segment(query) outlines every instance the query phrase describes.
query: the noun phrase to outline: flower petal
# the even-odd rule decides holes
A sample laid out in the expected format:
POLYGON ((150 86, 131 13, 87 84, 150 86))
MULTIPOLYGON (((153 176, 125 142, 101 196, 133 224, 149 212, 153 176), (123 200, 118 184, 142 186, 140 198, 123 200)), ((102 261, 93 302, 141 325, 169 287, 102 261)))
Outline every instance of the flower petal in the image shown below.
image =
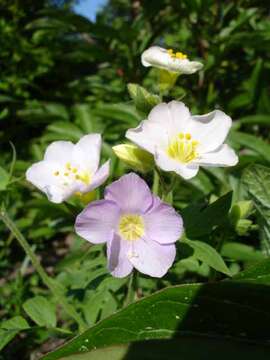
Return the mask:
POLYGON ((84 193, 87 192, 91 191, 95 189, 104 183, 107 179, 110 173, 110 160, 109 160, 103 164, 97 171, 94 175, 89 185, 85 185, 84 183, 81 184, 80 191, 84 193))
POLYGON ((148 186, 144 180, 134 173, 130 173, 123 176, 118 180, 106 187, 105 194, 105 199, 110 200, 116 202, 123 212, 132 213, 143 213, 147 211, 152 204, 153 200, 151 192, 148 186))
POLYGON ((157 164, 162 170, 167 171, 173 171, 184 178, 185 179, 190 179, 197 175, 197 174, 199 170, 199 165, 195 163, 193 163, 183 164, 172 159, 165 153, 165 152, 161 151, 160 152, 156 152, 155 156, 155 160, 157 164))
POLYGON ((75 145, 72 142, 68 141, 55 141, 50 144, 47 148, 44 156, 44 160, 62 165, 71 159, 72 153, 75 145))
POLYGON ((133 265, 136 269, 145 274, 155 277, 160 277, 164 276, 172 265, 175 258, 176 253, 176 249, 174 244, 170 244, 162 245, 145 237, 137 241, 132 241, 132 252, 129 253, 129 260, 133 265))
POLYGON ((199 141, 198 149, 197 149, 200 154, 213 151, 221 146, 225 140, 232 124, 232 119, 223 112, 219 110, 214 111, 204 115, 200 115, 192 116, 191 119, 189 129, 188 129, 192 136, 195 140, 199 141))
POLYGON ((190 112, 188 108, 183 102, 176 101, 172 101, 168 103, 168 105, 170 113, 170 130, 169 134, 171 139, 177 135, 177 134, 181 132, 185 132, 190 120, 190 112))
POLYGON ((173 207, 161 201, 156 201, 156 206, 144 215, 144 219, 146 236, 151 239, 156 241, 161 244, 167 244, 176 242, 180 237, 183 231, 183 221, 180 215, 175 211, 173 207))
POLYGON ((129 250, 130 245, 128 241, 122 240, 119 235, 115 234, 113 238, 108 242, 107 246, 108 268, 111 274, 116 277, 122 278, 130 274, 133 268, 133 266, 129 260, 127 255, 129 250))
POLYGON ((238 157, 233 149, 226 144, 224 144, 216 151, 203 154, 198 161, 195 162, 199 164, 199 165, 206 166, 233 166, 237 164, 238 162, 238 157))
POLYGON ((72 162, 90 171, 92 174, 95 173, 98 167, 100 159, 101 146, 102 140, 100 134, 89 134, 82 137, 79 141, 74 147, 74 150, 72 156, 72 162))
POLYGON ((76 187, 74 183, 72 183, 65 185, 61 182, 60 178, 53 175, 55 171, 58 171, 57 163, 52 163, 44 160, 34 164, 27 170, 26 175, 26 179, 34 185, 40 190, 46 194, 49 200, 55 203, 60 203, 70 197, 74 191, 77 191, 76 187))
POLYGON ((111 201, 105 200, 100 200, 91 203, 77 216, 75 224, 75 230, 78 235, 90 242, 95 244, 102 243, 109 241, 112 239, 114 231, 118 224, 120 213, 119 207, 115 203, 111 201))

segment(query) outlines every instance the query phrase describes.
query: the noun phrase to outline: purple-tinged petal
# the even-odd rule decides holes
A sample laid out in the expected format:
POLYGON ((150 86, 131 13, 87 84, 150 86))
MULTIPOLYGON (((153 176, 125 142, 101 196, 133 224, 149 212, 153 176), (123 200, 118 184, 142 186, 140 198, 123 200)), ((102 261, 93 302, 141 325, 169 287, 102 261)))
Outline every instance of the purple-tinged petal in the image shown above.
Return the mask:
POLYGON ((122 278, 130 274, 133 268, 133 266, 129 260, 128 255, 130 244, 129 242, 122 239, 119 235, 115 234, 113 238, 108 242, 107 247, 108 267, 111 274, 116 277, 122 278))
POLYGON ((155 206, 148 212, 143 216, 144 219, 146 236, 151 239, 156 241, 161 244, 168 244, 176 242, 180 237, 183 231, 183 221, 181 216, 175 211, 173 207, 161 201, 157 198, 155 201, 156 206, 155 206))
POLYGON ((99 243, 103 243, 111 240, 113 236, 114 231, 117 227, 119 219, 120 213, 119 207, 115 203, 111 201, 105 200, 100 200, 91 203, 77 216, 75 224, 75 230, 78 235, 92 243, 98 244, 99 243))
POLYGON ((134 173, 130 173, 123 176, 118 180, 106 187, 105 194, 105 199, 110 200, 116 202, 123 212, 132 213, 144 213, 149 209, 152 204, 153 200, 151 192, 148 186, 144 180, 134 173))
POLYGON ((142 238, 142 239, 132 242, 132 252, 129 252, 129 260, 137 270, 147 275, 155 277, 162 277, 166 274, 168 270, 172 265, 175 258, 176 252, 176 248, 174 244, 170 244, 162 245, 146 237, 142 238))

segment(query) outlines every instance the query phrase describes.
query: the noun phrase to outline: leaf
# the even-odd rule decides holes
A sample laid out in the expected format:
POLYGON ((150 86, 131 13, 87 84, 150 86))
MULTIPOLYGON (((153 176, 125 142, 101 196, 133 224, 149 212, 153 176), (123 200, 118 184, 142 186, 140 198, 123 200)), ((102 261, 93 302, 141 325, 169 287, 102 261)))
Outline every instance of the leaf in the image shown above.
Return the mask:
POLYGON ((24 330, 29 328, 29 325, 25 319, 21 316, 16 316, 12 318, 5 321, 0 324, 0 328, 8 330, 24 330))
POLYGON ((232 194, 231 191, 206 207, 202 205, 191 205, 186 208, 182 210, 181 214, 184 220, 186 234, 189 239, 195 239, 198 237, 211 233, 214 226, 220 225, 226 221, 227 217, 231 204, 232 194))
POLYGON ((266 142, 259 138, 253 135, 247 134, 237 131, 232 131, 229 137, 232 142, 235 146, 240 145, 255 151, 256 152, 269 162, 270 162, 270 146, 266 142))
POLYGON ((229 242, 224 244, 221 250, 221 255, 237 261, 257 261, 262 260, 266 257, 262 254, 262 252, 255 250, 254 247, 248 245, 235 242, 229 242))
POLYGON ((0 329, 0 351, 17 335, 18 331, 16 330, 6 330, 0 329))
POLYGON ((55 351, 43 357, 43 360, 52 360, 61 359, 65 356, 113 345, 145 340, 177 338, 181 344, 182 335, 202 336, 206 339, 224 338, 229 337, 231 341, 239 339, 249 341, 259 341, 262 345, 267 343, 270 339, 269 329, 270 313, 269 307, 270 297, 270 287, 255 284, 227 281, 217 283, 199 284, 188 284, 167 288, 132 304, 100 322, 55 351))
POLYGON ((61 139, 66 140, 77 141, 83 136, 83 132, 75 125, 71 123, 62 121, 58 121, 60 122, 55 122, 47 127, 48 130, 56 135, 55 139, 61 139))
POLYGON ((206 243, 199 241, 197 241, 185 239, 184 243, 188 244, 194 251, 194 252, 193 256, 203 262, 204 262, 211 267, 216 270, 225 274, 229 276, 231 276, 230 270, 229 270, 224 261, 220 255, 213 247, 206 243))
POLYGON ((268 127, 270 126, 270 115, 265 114, 255 114, 257 115, 252 115, 243 117, 238 120, 237 119, 234 123, 234 125, 243 125, 247 124, 254 125, 260 125, 268 127))
POLYGON ((23 308, 27 314, 37 325, 41 326, 52 327, 56 327, 56 312, 55 305, 54 305, 45 298, 41 296, 37 296, 28 300, 23 304, 23 308))
POLYGON ((161 103, 161 99, 158 95, 152 94, 146 90, 146 89, 139 85, 130 83, 128 85, 128 90, 130 95, 134 102, 136 109, 142 112, 147 115, 151 110, 153 107, 160 103, 161 103))
POLYGON ((223 360, 244 358, 246 360, 263 359, 267 360, 270 352, 269 346, 258 344, 250 344, 246 342, 242 342, 229 339, 220 339, 202 338, 194 336, 186 336, 180 339, 157 341, 140 341, 125 345, 120 345, 103 348, 80 354, 75 354, 70 357, 65 357, 60 360, 135 360, 139 359, 144 360, 166 360, 187 359, 191 360, 206 359, 203 354, 211 354, 211 359, 216 359, 223 360))
POLYGON ((9 175, 8 173, 4 168, 0 167, 0 191, 2 191, 6 189, 9 182, 9 175))
POLYGON ((255 205, 257 211, 261 220, 261 230, 264 238, 268 245, 268 250, 270 247, 270 168, 260 165, 251 165, 243 172, 242 180, 244 184, 247 188, 249 194, 255 205))
POLYGON ((245 270, 239 273, 233 277, 233 280, 258 284, 270 285, 270 263, 269 258, 252 265, 245 270))

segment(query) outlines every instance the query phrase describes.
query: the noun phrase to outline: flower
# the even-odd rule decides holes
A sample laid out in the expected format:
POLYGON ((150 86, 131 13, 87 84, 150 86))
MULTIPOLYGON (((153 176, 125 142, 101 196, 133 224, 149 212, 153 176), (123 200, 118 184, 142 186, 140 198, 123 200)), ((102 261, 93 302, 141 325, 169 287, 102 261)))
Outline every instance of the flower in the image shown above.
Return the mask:
POLYGON ((103 183, 109 175, 109 160, 99 168, 101 145, 101 134, 89 134, 84 136, 75 144, 68 141, 56 141, 50 144, 47 148, 43 160, 34 164, 27 170, 26 175, 27 180, 37 187, 40 190, 46 194, 49 200, 55 203, 60 203, 68 199, 71 195, 76 194, 80 195, 91 191, 103 183))
POLYGON ((200 166, 233 166, 237 164, 238 158, 233 149, 224 143, 232 123, 231 118, 221 111, 216 110, 204 115, 191 116, 189 110, 184 103, 176 101, 172 101, 169 103, 162 103, 154 107, 150 113, 147 120, 143 121, 137 128, 128 130, 125 136, 137 145, 148 151, 154 155, 156 164, 162 169, 166 171, 174 171, 185 179, 189 179, 196 176, 200 166))
POLYGON ((155 277, 162 277, 168 270, 171 266, 175 258, 176 252, 175 243, 181 235, 183 230, 183 225, 181 216, 171 207, 152 194, 149 188, 144 180, 134 173, 129 173, 111 184, 106 188, 105 195, 105 199, 93 202, 86 207, 78 216, 76 220, 75 227, 76 232, 82 237, 92 243, 97 244, 107 242, 108 267, 111 274, 117 277, 126 277, 135 268, 145 274, 155 277))
POLYGON ((171 49, 165 49, 158 46, 152 46, 143 52, 141 56, 141 60, 143 65, 147 67, 151 66, 166 70, 170 72, 180 73, 185 74, 192 74, 196 72, 202 68, 203 64, 199 62, 195 61, 190 61, 184 53, 180 52, 175 52, 171 49))

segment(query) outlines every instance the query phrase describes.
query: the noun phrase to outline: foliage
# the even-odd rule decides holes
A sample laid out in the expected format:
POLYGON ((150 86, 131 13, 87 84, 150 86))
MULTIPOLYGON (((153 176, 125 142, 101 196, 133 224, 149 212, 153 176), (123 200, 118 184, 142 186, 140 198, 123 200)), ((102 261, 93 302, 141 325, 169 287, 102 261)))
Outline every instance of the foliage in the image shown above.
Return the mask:
MULTIPOLYGON (((195 341, 202 348, 212 347, 216 336, 220 336, 217 346, 220 352, 230 353, 234 345, 228 345, 226 336, 230 336, 239 348, 244 340, 247 350, 249 340, 258 344, 258 358, 263 359, 259 346, 269 353, 268 327, 270 226, 269 209, 270 147, 269 142, 270 106, 269 98, 270 44, 269 10, 266 2, 258 0, 215 1, 211 0, 171 0, 143 1, 111 0, 98 15, 95 23, 73 13, 69 1, 1 1, 0 8, 0 152, 0 200, 17 227, 31 245, 31 250, 39 255, 43 266, 55 281, 51 285, 80 316, 85 324, 86 332, 46 358, 52 359, 101 347, 151 339, 177 339, 184 344, 195 341), (192 181, 176 180, 174 194, 170 191, 170 178, 165 176, 164 183, 168 190, 167 198, 183 216, 186 230, 185 237, 178 243, 177 258, 170 272, 162 279, 153 279, 141 274, 132 281, 114 278, 108 274, 103 246, 92 246, 74 234, 74 208, 83 207, 75 198, 65 205, 52 204, 25 180, 25 172, 29 165, 41 159, 47 145, 54 140, 76 141, 86 133, 99 132, 103 134, 103 158, 112 158, 110 182, 125 173, 127 166, 116 158, 112 147, 125 141, 125 130, 136 126, 160 100, 156 70, 142 67, 140 61, 141 52, 153 43, 180 50, 204 63, 204 70, 192 76, 180 76, 171 92, 163 94, 165 101, 174 98, 181 99, 196 113, 205 113, 219 107, 235 120, 229 140, 240 156, 240 163, 232 169, 203 169, 192 181), (202 344, 202 334, 208 341, 202 344), (192 339, 183 337, 188 332, 192 339), (126 307, 128 303, 143 298, 126 307)), ((10 231, 0 222, 0 261, 1 281, 0 294, 1 321, 0 326, 0 359, 13 359, 20 353, 21 359, 38 358, 81 331, 56 298, 46 287, 10 231)), ((151 177, 147 172, 143 177, 153 186, 151 177)), ((104 358, 112 351, 109 347, 104 358)))

